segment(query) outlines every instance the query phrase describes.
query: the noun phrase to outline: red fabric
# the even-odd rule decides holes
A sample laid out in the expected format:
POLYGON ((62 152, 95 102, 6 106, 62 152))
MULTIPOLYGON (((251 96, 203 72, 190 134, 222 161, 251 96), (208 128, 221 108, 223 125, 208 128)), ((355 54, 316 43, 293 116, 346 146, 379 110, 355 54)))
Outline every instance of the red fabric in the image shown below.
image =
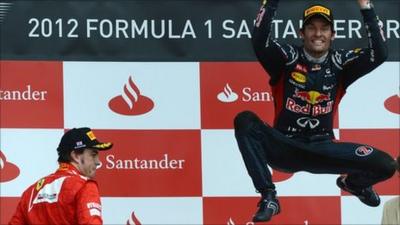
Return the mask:
POLYGON ((41 179, 24 191, 15 213, 9 223, 9 225, 28 224, 52 224, 56 225, 61 224, 102 224, 101 209, 101 203, 97 183, 79 174, 76 168, 70 164, 62 163, 56 172, 41 179))

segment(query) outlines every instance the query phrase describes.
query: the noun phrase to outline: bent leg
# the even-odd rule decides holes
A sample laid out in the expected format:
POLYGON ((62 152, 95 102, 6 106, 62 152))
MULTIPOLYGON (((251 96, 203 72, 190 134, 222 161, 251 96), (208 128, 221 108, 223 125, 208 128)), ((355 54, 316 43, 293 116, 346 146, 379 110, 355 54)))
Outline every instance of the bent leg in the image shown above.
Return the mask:
POLYGON ((268 164, 277 169, 283 169, 294 172, 299 171, 305 171, 313 173, 344 174, 348 175, 348 181, 350 185, 359 188, 369 187, 377 183, 390 178, 395 173, 396 167, 396 162, 390 155, 383 151, 373 147, 361 144, 345 142, 334 142, 328 138, 315 139, 313 136, 309 139, 313 141, 299 141, 288 137, 276 130, 264 125, 259 128, 264 137, 262 144, 267 155, 268 164))
POLYGON ((257 115, 249 111, 241 112, 236 116, 234 121, 235 131, 235 136, 242 156, 246 167, 249 174, 257 191, 261 193, 261 199, 257 205, 258 209, 253 218, 253 222, 269 221, 271 217, 280 213, 280 205, 276 195, 275 186, 272 181, 272 176, 267 164, 268 163, 269 153, 273 150, 264 145, 268 138, 267 132, 265 132, 267 126, 257 117, 257 115))
POLYGON ((235 136, 248 173, 250 176, 257 191, 261 193, 265 192, 268 190, 274 190, 275 186, 272 181, 271 173, 268 168, 267 163, 267 158, 262 144, 264 136, 265 135, 260 128, 261 126, 265 126, 263 122, 259 119, 257 115, 249 111, 245 111, 240 113, 236 116, 234 120, 235 136))
MULTIPOLYGON (((289 165, 283 165, 295 171, 305 171, 313 173, 344 174, 348 174, 347 182, 352 186, 358 188, 363 188, 371 186, 377 183, 390 178, 395 173, 396 165, 395 161, 390 155, 383 151, 373 147, 361 144, 344 142, 335 142, 328 140, 306 143, 293 140, 286 138, 277 132, 274 132, 284 141, 279 144, 285 145, 279 148, 284 151, 279 154, 289 156, 287 161, 289 165)), ((271 162, 281 164, 284 162, 271 162)))
POLYGON ((342 143, 334 143, 321 145, 321 150, 327 152, 329 156, 333 157, 333 164, 338 163, 342 168, 340 172, 347 175, 346 182, 349 186, 357 188, 363 188, 368 187, 392 177, 396 169, 396 164, 394 159, 387 153, 374 147, 366 145, 354 143, 342 143))

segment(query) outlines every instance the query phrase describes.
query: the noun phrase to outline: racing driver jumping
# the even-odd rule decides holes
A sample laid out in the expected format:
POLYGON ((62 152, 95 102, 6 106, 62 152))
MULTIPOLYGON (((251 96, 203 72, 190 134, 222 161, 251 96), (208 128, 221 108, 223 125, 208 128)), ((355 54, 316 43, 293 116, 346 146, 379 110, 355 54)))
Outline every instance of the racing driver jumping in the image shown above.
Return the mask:
POLYGON ((322 5, 312 5, 303 12, 303 25, 299 32, 304 45, 282 44, 271 38, 271 25, 277 10, 279 0, 269 0, 263 2, 255 23, 252 41, 257 58, 269 76, 275 103, 275 119, 272 127, 265 123, 254 113, 250 111, 241 112, 234 118, 235 136, 247 170, 257 191, 261 194, 258 209, 253 218, 253 222, 268 221, 281 210, 277 195, 267 164, 277 170, 289 172, 307 171, 313 173, 341 174, 337 180, 338 187, 356 196, 366 205, 374 207, 380 205, 380 198, 373 188, 375 184, 390 178, 395 173, 395 161, 390 155, 374 147, 363 144, 338 142, 334 140, 333 129, 334 115, 338 105, 346 90, 354 81, 372 71, 387 59, 387 48, 380 23, 369 0, 357 0, 365 23, 369 43, 367 47, 350 50, 335 50, 330 48, 335 35, 332 10, 322 5))

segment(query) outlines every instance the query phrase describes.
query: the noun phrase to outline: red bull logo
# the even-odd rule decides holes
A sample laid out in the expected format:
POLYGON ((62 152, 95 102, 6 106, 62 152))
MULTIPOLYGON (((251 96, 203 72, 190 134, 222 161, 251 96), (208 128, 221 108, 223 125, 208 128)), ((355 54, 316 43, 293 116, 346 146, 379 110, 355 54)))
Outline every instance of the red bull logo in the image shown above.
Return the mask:
POLYGON ((294 95, 293 96, 309 103, 313 105, 327 101, 331 100, 330 99, 330 93, 328 94, 324 94, 317 91, 302 91, 296 90, 294 95))
POLYGON ((333 110, 334 102, 335 101, 331 100, 330 94, 324 94, 317 91, 302 91, 296 90, 292 97, 300 99, 308 104, 304 105, 297 104, 295 100, 289 97, 286 103, 286 109, 287 109, 296 113, 300 113, 305 115, 309 115, 316 116, 330 113, 333 110), (327 102, 325 106, 321 106, 323 105, 319 104, 324 102, 327 102))

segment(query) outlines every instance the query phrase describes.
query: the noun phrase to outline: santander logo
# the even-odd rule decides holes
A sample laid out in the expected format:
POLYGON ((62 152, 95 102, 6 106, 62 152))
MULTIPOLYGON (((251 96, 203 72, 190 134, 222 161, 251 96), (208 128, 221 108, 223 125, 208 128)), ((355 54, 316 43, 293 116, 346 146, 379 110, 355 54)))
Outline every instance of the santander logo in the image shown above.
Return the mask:
POLYGON ((132 211, 130 218, 127 220, 126 225, 141 225, 141 223, 137 218, 135 215, 134 211, 132 211))
POLYGON ((0 183, 10 181, 16 178, 20 173, 20 172, 19 168, 15 165, 9 162, 7 162, 7 160, 5 156, 0 149, 0 175, 1 173, 0 179, 0 183))
POLYGON ((217 95, 218 100, 220 100, 222 102, 227 102, 225 103, 232 102, 233 102, 237 100, 238 99, 238 95, 232 90, 228 83, 227 83, 224 88, 224 90, 217 95))
MULTIPOLYGON (((233 219, 232 218, 231 216, 227 222, 227 225, 236 225, 233 219)), ((253 225, 256 223, 252 222, 248 222, 244 225, 253 225)))
POLYGON ((400 95, 394 95, 385 100, 384 105, 387 110, 393 113, 400 114, 400 95))
POLYGON ((221 92, 217 94, 217 99, 221 102, 226 103, 230 103, 235 102, 239 100, 243 102, 272 102, 273 98, 272 93, 271 93, 267 91, 256 91, 254 90, 250 87, 244 87, 242 88, 240 93, 238 94, 234 91, 232 89, 228 83, 227 83, 221 92))
POLYGON ((123 92, 122 94, 115 97, 110 100, 108 104, 111 110, 119 114, 126 115, 139 115, 144 114, 152 110, 154 106, 154 102, 149 98, 141 94, 139 89, 133 80, 131 75, 128 80, 128 83, 124 85, 123 92))

